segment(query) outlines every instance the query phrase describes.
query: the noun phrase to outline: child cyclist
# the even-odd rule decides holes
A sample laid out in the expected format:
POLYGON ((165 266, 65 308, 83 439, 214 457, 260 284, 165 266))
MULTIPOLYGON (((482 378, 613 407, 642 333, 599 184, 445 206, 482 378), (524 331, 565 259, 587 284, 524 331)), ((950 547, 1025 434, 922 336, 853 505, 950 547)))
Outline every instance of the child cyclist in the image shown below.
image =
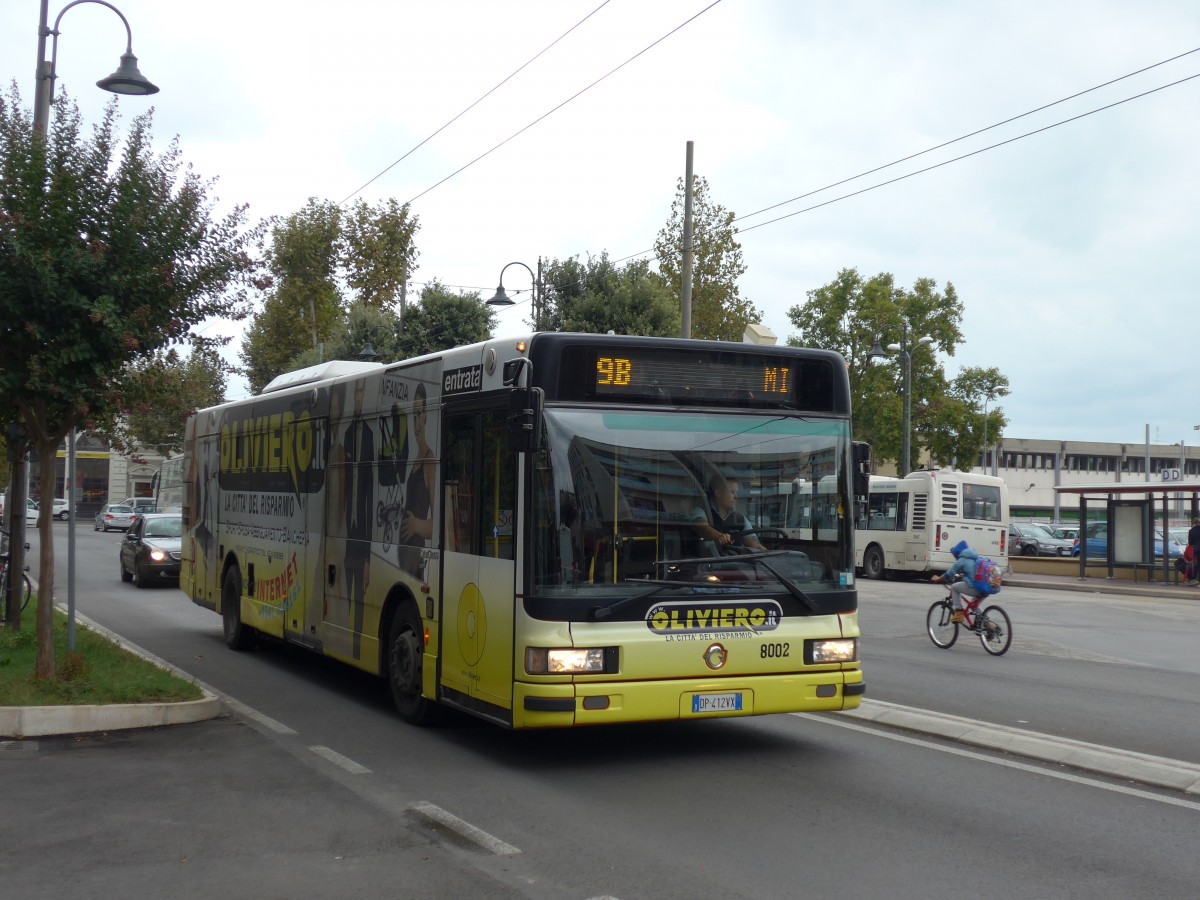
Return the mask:
POLYGON ((978 556, 963 539, 950 549, 956 561, 942 576, 934 575, 931 580, 937 584, 960 574, 964 577, 952 584, 950 590, 955 608, 950 620, 954 623, 962 623, 965 619, 964 611, 967 604, 967 598, 974 599, 980 595, 971 583, 978 561, 978 556))

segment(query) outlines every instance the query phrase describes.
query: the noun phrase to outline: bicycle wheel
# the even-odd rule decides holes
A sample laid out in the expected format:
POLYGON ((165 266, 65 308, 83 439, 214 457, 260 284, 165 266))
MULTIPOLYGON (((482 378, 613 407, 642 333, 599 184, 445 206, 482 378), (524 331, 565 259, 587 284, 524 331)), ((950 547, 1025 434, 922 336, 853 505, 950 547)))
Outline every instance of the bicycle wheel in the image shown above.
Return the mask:
POLYGON ((959 630, 958 624, 950 621, 953 610, 949 601, 944 600, 935 603, 930 607, 927 616, 927 630, 930 638, 935 645, 943 649, 947 649, 953 646, 957 639, 959 630))
MULTIPOLYGON (((23 580, 21 602, 20 610, 24 611, 28 605, 32 592, 31 583, 27 575, 23 575, 23 580)), ((8 572, 6 568, 0 575, 0 612, 2 612, 4 600, 7 594, 8 588, 8 572)))
POLYGON ((1002 655, 1009 649, 1012 639, 1012 631, 1011 622, 1006 612, 1000 606, 988 606, 979 616, 979 636, 983 647, 990 654, 996 656, 1002 655))

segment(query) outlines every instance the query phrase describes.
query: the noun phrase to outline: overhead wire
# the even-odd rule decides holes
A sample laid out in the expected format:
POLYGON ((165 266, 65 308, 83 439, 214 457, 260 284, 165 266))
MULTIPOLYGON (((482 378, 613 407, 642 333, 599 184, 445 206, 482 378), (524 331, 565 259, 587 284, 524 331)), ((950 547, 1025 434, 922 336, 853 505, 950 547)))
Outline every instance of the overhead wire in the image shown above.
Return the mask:
POLYGON ((1135 76, 1195 53, 1200 52, 1200 48, 1193 49, 1110 80, 1046 104, 917 152, 795 197, 738 217, 732 221, 739 221, 756 216, 777 208, 806 198, 908 161, 1003 126, 1135 76))
POLYGON ((578 22, 495 85, 436 130, 339 202, 340 207, 431 140, 526 68, 607 5, 612 0, 604 0, 599 5, 578 22))
POLYGON ((1187 82, 1200 77, 1198 73, 1111 103, 990 145, 934 164, 832 199, 762 222, 740 229, 738 233, 743 233, 781 221, 785 219, 901 181, 1041 133, 1132 101, 1187 82))
POLYGON ((605 80, 719 4, 723 0, 714 0, 710 4, 641 50, 532 121, 500 142, 413 197, 406 203, 411 204, 488 156, 605 80))
MULTIPOLYGON (((1020 114, 878 166, 753 212, 734 218, 732 222, 738 222, 848 183, 1031 115, 1195 53, 1200 52, 1200 47, 1185 52, 1020 114)), ((738 229, 738 233, 743 233, 897 182, 1005 145, 1069 123, 1197 78, 1197 74, 1142 92, 1014 137, 906 174, 770 220, 738 229)), ((617 263, 645 256, 656 251, 649 248, 612 260, 617 263)))

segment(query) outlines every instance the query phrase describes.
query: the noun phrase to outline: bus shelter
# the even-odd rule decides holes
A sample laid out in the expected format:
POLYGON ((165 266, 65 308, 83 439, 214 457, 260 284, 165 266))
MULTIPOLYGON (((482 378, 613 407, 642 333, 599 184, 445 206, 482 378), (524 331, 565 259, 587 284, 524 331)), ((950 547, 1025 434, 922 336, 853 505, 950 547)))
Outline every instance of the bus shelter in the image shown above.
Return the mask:
POLYGON ((1200 481, 1160 481, 1160 482, 1084 484, 1055 486, 1057 494, 1078 495, 1080 528, 1079 543, 1079 578, 1086 579, 1088 510, 1104 503, 1108 529, 1106 549, 1107 577, 1112 578, 1116 567, 1129 567, 1146 570, 1150 580, 1154 580, 1154 572, 1161 569, 1163 584, 1168 582, 1173 564, 1168 549, 1169 508, 1171 503, 1185 499, 1188 522, 1200 515, 1200 481), (1160 508, 1163 533, 1163 550, 1161 559, 1156 559, 1154 553, 1155 510, 1160 508))

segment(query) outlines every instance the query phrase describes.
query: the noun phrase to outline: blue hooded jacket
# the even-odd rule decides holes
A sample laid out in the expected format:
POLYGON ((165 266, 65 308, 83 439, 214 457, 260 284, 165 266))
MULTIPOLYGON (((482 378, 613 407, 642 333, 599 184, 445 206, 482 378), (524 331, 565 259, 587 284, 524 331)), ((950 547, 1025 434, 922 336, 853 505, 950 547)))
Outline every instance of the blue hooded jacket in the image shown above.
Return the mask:
POLYGON ((961 573, 968 579, 974 576, 978 558, 976 552, 969 547, 965 541, 961 541, 950 550, 957 560, 942 576, 947 579, 961 573))

